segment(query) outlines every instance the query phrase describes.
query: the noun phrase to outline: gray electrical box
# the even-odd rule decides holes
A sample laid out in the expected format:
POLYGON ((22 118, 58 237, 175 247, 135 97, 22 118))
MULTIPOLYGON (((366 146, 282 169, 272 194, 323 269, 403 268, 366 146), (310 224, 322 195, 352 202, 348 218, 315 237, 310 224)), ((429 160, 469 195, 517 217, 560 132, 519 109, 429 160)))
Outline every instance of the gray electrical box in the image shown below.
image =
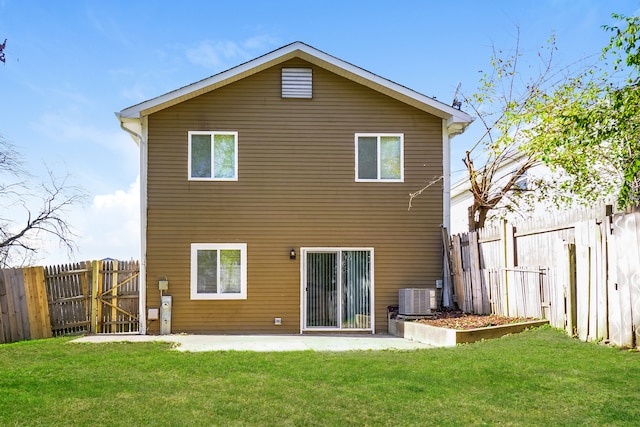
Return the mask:
POLYGON ((171 323, 172 301, 172 296, 168 295, 161 296, 160 319, 160 335, 166 335, 171 334, 171 323))

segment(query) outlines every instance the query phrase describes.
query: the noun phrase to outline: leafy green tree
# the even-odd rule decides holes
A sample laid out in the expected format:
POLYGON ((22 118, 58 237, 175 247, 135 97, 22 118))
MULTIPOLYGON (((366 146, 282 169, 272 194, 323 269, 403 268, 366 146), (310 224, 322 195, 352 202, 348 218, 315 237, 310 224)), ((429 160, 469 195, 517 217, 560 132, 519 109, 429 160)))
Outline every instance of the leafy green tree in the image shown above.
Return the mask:
POLYGON ((621 26, 603 26, 605 30, 612 33, 610 42, 605 48, 598 64, 545 95, 544 100, 552 106, 532 130, 538 136, 527 143, 526 150, 540 152, 542 160, 551 167, 562 170, 565 178, 560 184, 562 189, 582 200, 589 202, 615 194, 620 208, 637 204, 640 196, 640 17, 612 14, 620 22, 621 26))
POLYGON ((473 202, 469 212, 469 226, 471 230, 483 227, 490 211, 514 210, 540 199, 551 201, 556 205, 594 202, 616 194, 620 208, 637 203, 640 198, 640 18, 613 14, 621 26, 603 26, 605 30, 613 34, 600 59, 590 66, 582 62, 559 68, 554 62, 555 42, 553 38, 537 52, 536 61, 526 62, 517 43, 513 53, 494 50, 491 60, 491 71, 482 75, 481 84, 477 92, 463 98, 484 128, 484 132, 463 160, 468 172, 473 202), (517 183, 529 170, 543 163, 550 167, 552 173, 543 179, 530 180, 524 189, 517 183))
MULTIPOLYGON (((532 183, 525 189, 519 183, 529 170, 541 163, 540 152, 523 150, 523 142, 533 137, 532 124, 540 121, 546 110, 546 93, 567 80, 566 69, 558 69, 554 64, 555 38, 551 38, 548 43, 540 48, 533 59, 524 58, 520 48, 518 33, 514 50, 507 52, 494 48, 491 58, 489 72, 483 72, 477 92, 470 95, 462 94, 463 99, 483 127, 483 132, 471 149, 467 151, 463 161, 467 170, 473 202, 469 210, 469 230, 483 227, 491 211, 517 210, 523 199, 532 198, 534 193, 528 190, 532 183)), ((535 186, 540 187, 545 183, 537 182, 535 186)))

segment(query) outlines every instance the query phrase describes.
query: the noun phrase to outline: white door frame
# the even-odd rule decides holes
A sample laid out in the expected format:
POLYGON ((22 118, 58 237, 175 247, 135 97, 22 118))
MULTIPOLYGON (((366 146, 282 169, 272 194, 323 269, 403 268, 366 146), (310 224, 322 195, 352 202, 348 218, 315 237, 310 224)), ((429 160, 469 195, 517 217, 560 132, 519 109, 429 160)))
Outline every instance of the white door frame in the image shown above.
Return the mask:
POLYGON ((300 268, 300 333, 307 331, 329 332, 344 331, 358 331, 375 333, 375 315, 374 270, 374 247, 300 247, 300 254, 301 257, 300 268), (306 270, 307 264, 307 253, 342 253, 342 251, 369 251, 371 256, 370 261, 370 277, 371 281, 370 290, 370 320, 371 328, 361 329, 352 328, 344 329, 341 326, 328 328, 324 327, 317 327, 307 328, 307 294, 306 290, 307 276, 306 270))

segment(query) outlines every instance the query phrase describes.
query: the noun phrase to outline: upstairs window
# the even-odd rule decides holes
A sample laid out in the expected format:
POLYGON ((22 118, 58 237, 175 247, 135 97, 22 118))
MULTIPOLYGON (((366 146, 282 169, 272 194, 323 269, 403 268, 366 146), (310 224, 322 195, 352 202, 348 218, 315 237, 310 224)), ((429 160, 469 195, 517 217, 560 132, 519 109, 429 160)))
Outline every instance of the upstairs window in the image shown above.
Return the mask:
POLYGON ((403 134, 378 134, 360 133, 355 135, 356 181, 361 182, 403 182, 404 176, 403 134))
POLYGON ((238 133, 234 132, 200 131, 191 131, 188 133, 189 143, 189 180, 216 180, 237 181, 237 155, 238 133))

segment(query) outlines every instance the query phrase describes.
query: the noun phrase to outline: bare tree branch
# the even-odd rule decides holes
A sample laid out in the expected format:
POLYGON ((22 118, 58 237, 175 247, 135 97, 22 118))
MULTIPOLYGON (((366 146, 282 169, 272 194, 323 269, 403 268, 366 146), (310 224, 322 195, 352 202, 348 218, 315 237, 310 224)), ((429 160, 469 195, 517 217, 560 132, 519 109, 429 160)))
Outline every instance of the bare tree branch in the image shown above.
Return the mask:
POLYGON ((438 176, 440 177, 435 177, 421 189, 413 193, 409 194, 408 210, 412 209, 412 203, 413 199, 419 196, 430 187, 434 185, 436 183, 444 179, 444 176, 438 176))
POLYGON ((6 141, 0 139, 0 177, 12 177, 15 182, 4 182, 0 184, 0 197, 5 214, 0 219, 0 266, 7 266, 16 259, 28 260, 40 250, 40 240, 46 236, 53 237, 71 255, 75 251, 74 235, 65 217, 69 208, 81 202, 86 197, 81 189, 68 184, 68 175, 60 180, 49 170, 49 182, 38 185, 36 193, 32 194, 29 181, 32 177, 23 168, 18 152, 6 141), (13 217, 23 211, 26 218, 20 222, 13 217))

